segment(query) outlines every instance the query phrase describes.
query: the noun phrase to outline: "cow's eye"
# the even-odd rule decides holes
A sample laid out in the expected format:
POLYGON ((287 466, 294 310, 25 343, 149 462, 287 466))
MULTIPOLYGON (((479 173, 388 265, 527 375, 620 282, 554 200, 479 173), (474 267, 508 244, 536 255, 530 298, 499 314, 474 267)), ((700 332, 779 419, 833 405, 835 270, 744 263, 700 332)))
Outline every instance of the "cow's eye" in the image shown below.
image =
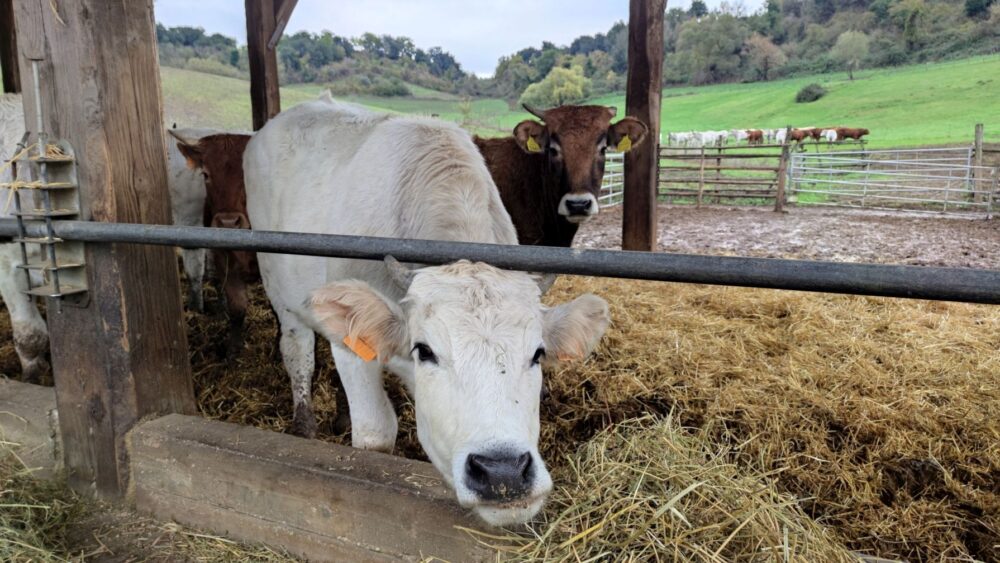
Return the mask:
POLYGON ((429 346, 423 343, 416 343, 411 353, 415 351, 417 354, 417 358, 419 362, 427 362, 437 364, 438 360, 436 356, 429 346))
POLYGON ((546 353, 544 347, 539 347, 535 352, 532 358, 531 362, 531 366, 538 365, 543 357, 545 357, 546 353))

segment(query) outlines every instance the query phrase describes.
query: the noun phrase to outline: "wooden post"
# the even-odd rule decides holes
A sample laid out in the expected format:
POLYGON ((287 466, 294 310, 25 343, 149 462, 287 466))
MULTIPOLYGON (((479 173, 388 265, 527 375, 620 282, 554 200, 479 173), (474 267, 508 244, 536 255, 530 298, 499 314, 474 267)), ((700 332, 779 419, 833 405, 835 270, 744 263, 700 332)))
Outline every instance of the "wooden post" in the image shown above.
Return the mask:
POLYGON ((0 69, 2 73, 3 93, 17 93, 21 91, 19 71, 16 29, 13 8, 13 0, 0 0, 0 69))
POLYGON ((972 187, 974 197, 972 198, 974 202, 982 202, 982 197, 976 192, 980 183, 984 183, 984 176, 982 172, 983 157, 984 126, 981 122, 975 125, 974 144, 974 165, 977 167, 974 169, 972 187))
POLYGON ((705 174, 705 154, 704 147, 701 147, 700 154, 701 158, 700 160, 699 177, 697 201, 696 207, 700 209, 702 205, 705 174))
POLYGON ((250 76, 250 92, 252 109, 253 127, 255 131, 263 127, 266 122, 280 112, 280 98, 276 48, 268 48, 268 43, 276 29, 276 12, 281 9, 282 0, 245 0, 248 52, 250 76))
MULTIPOLYGON (((78 305, 48 303, 47 313, 60 426, 69 483, 78 490, 108 498, 118 497, 127 491, 129 454, 124 436, 140 419, 166 413, 196 413, 176 256, 172 248, 118 244, 87 244, 85 252, 89 290, 86 303, 78 305)), ((39 60, 41 99, 36 101, 32 86, 25 88, 24 105, 28 123, 34 124, 37 104, 43 107, 43 127, 52 139, 66 139, 76 151, 82 220, 158 224, 170 224, 163 122, 152 0, 52 2, 48 0, 18 0, 15 11, 20 37, 22 85, 33 85, 31 60, 39 60)))
POLYGON ((785 197, 787 174, 787 168, 790 155, 789 144, 789 136, 791 128, 786 128, 786 135, 785 140, 782 144, 777 176, 777 180, 774 212, 784 212, 785 197))
POLYGON ((657 236, 657 213, 658 135, 660 130, 661 84, 665 0, 630 0, 628 67, 626 90, 626 113, 646 123, 649 127, 648 140, 625 155, 622 246, 626 250, 655 251, 657 236))

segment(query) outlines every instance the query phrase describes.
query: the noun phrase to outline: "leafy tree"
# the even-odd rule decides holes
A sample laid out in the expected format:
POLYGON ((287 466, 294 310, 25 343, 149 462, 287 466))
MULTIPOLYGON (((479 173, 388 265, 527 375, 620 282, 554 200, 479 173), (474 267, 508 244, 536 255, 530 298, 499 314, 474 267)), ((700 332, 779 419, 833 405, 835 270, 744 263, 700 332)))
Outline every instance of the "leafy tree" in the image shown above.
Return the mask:
POLYGON ((750 69, 755 73, 757 78, 767 81, 774 71, 786 64, 787 58, 783 52, 767 38, 759 34, 754 34, 746 41, 747 59, 747 63, 750 69))
POLYGON ((737 18, 728 14, 712 14, 700 20, 690 20, 683 25, 677 43, 679 64, 682 71, 693 84, 701 84, 728 81, 737 79, 739 75, 743 45, 749 34, 747 26, 737 18))
POLYGON ((975 18, 987 16, 989 13, 990 5, 993 4, 994 0, 965 0, 965 14, 970 18, 975 18))
POLYGON ((529 104, 539 107, 552 107, 579 102, 587 98, 590 94, 591 81, 583 75, 582 69, 578 67, 570 68, 554 67, 543 80, 528 87, 520 98, 520 102, 529 104))
POLYGON ((831 51, 831 57, 847 67, 850 80, 853 80, 853 72, 859 68, 863 59, 868 56, 870 42, 868 37, 864 32, 850 31, 846 31, 839 36, 831 51))
POLYGON ((924 16, 927 10, 927 6, 924 0, 900 0, 891 6, 889 13, 892 20, 902 31, 903 37, 906 42, 907 48, 912 50, 918 46, 922 37, 922 27, 924 23, 924 16))
POLYGON ((709 12, 707 5, 703 0, 692 0, 691 6, 689 8, 688 12, 692 17, 699 18, 706 16, 709 12))

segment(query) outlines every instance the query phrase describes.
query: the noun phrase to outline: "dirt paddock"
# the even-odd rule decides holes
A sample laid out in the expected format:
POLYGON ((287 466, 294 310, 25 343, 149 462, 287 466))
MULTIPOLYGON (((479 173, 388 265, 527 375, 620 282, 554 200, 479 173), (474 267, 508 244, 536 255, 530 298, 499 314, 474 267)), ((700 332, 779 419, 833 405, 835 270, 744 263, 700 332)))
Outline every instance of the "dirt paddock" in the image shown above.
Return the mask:
MULTIPOLYGON (((839 560, 844 548, 913 561, 1000 560, 1000 307, 563 276, 545 299, 556 303, 590 291, 610 301, 613 324, 593 358, 546 372, 549 394, 543 401, 541 449, 556 482, 555 496, 530 537, 511 541, 507 552, 512 558, 583 559, 613 552, 644 559, 668 553, 695 560, 774 560, 762 546, 791 541, 792 561, 839 560), (674 496, 684 498, 669 511, 657 504, 674 496)), ((781 214, 755 209, 662 207, 660 241, 665 251, 992 268, 1000 261, 1000 221, 991 222, 808 209, 781 214)), ((225 359, 225 320, 214 288, 205 295, 210 314, 187 313, 191 360, 200 409, 208 417, 284 431, 291 425, 291 397, 287 379, 273 348, 276 327, 261 287, 253 288, 246 345, 237 358, 225 359)), ((321 439, 346 443, 349 437, 332 430, 337 412, 332 362, 325 344, 320 345, 314 396, 321 439)), ((401 418, 397 454, 425 458, 416 438, 411 404, 397 381, 386 383, 401 418)), ((581 229, 581 246, 614 248, 620 239, 620 209, 611 209, 581 229)), ((18 366, 7 336, 0 351, 0 370, 15 377, 18 366)), ((5 316, 0 334, 10 335, 5 316)))

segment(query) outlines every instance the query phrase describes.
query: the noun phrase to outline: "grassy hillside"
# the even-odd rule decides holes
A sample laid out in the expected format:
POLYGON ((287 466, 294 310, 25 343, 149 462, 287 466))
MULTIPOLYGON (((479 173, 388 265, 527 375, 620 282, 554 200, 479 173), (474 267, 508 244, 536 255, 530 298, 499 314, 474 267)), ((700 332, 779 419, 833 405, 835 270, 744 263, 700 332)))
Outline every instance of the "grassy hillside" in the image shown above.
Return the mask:
MULTIPOLYGON (((773 82, 665 89, 662 116, 663 131, 678 131, 762 127, 846 125, 871 128, 872 147, 903 146, 971 142, 975 122, 985 122, 987 141, 1000 142, 1000 97, 991 93, 1000 88, 1000 55, 951 62, 859 72, 852 83, 844 74, 829 74, 773 82), (824 98, 809 104, 794 104, 795 92, 810 82, 819 82, 830 91, 824 98)), ((170 68, 161 69, 168 122, 212 127, 246 129, 250 127, 250 106, 247 81, 170 68)), ((480 99, 466 103, 451 95, 410 86, 415 96, 402 98, 354 97, 346 99, 383 111, 431 115, 465 124, 479 134, 504 134, 520 120, 529 117, 525 112, 512 111, 502 99, 480 99)), ((310 84, 282 88, 282 103, 285 108, 316 97, 323 87, 310 84)), ((624 95, 600 97, 592 102, 617 106, 624 115, 624 95)))
MULTIPOLYGON (((852 83, 844 73, 823 75, 764 83, 736 84, 665 90, 662 111, 662 131, 676 131, 759 127, 765 128, 838 125, 870 128, 872 146, 898 146, 971 142, 975 123, 984 122, 987 140, 1000 141, 1000 97, 992 93, 1000 90, 1000 55, 951 62, 859 72, 852 83), (830 91, 816 103, 794 104, 795 93, 803 86, 817 81, 830 91)), ((599 98, 596 102, 619 107, 620 115, 624 110, 624 95, 599 98)))

